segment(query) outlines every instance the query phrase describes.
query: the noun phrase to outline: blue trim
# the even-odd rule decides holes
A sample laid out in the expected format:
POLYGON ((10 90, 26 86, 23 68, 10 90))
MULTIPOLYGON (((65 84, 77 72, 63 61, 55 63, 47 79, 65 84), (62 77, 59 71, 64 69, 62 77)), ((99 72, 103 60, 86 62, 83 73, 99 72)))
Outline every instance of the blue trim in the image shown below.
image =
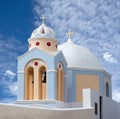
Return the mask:
POLYGON ((104 95, 104 76, 103 72, 100 72, 99 85, 99 92, 104 95))
POLYGON ((47 79, 48 77, 47 81, 48 91, 47 89, 48 95, 47 99, 56 99, 56 73, 54 72, 48 72, 48 76, 47 79))
POLYGON ((67 63, 62 53, 63 52, 59 52, 55 57, 55 62, 54 69, 57 69, 57 65, 60 61, 63 65, 64 69, 64 75, 68 74, 67 73, 67 63))
POLYGON ((66 77, 64 77, 64 101, 67 102, 67 82, 68 84, 66 77))
POLYGON ((73 71, 72 76, 75 78, 72 79, 72 83, 73 91, 72 92, 73 96, 72 101, 75 102, 76 102, 76 73, 74 72, 73 71))
POLYGON ((72 97, 73 98, 72 92, 73 93, 72 80, 72 70, 68 70, 68 102, 72 102, 73 101, 72 97))
POLYGON ((100 73, 100 71, 95 71, 83 70, 73 70, 73 73, 79 74, 83 74, 94 75, 99 75, 100 73))
POLYGON ((49 54, 36 48, 34 49, 31 51, 30 51, 25 55, 22 56, 24 57, 19 58, 18 63, 18 71, 24 71, 25 67, 27 63, 34 59, 38 59, 43 60, 46 64, 48 69, 54 69, 54 56, 51 54, 49 54))
POLYGON ((18 73, 18 90, 17 99, 20 100, 24 100, 24 73, 18 73))
POLYGON ((106 78, 111 81, 111 76, 110 76, 105 73, 102 74, 104 74, 104 78, 106 78))

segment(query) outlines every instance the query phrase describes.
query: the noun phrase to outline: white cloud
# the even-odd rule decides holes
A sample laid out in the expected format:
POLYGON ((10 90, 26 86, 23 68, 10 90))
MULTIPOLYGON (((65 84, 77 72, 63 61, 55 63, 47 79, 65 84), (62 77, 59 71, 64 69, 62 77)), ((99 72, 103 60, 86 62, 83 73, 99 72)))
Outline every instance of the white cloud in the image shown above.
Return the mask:
POLYGON ((25 51, 27 47, 26 46, 25 44, 23 45, 20 40, 17 39, 13 36, 11 36, 6 33, 4 34, 0 33, 0 57, 1 55, 0 60, 0 70, 1 68, 0 72, 0 76, 4 74, 5 71, 9 69, 10 70, 14 71, 14 73, 17 69, 17 57, 25 51))
POLYGON ((114 100, 120 103, 120 88, 116 88, 113 93, 113 100, 114 100))
POLYGON ((17 94, 17 85, 16 78, 16 74, 10 70, 6 70, 4 74, 3 75, 1 82, 0 80, 0 85, 3 86, 3 90, 1 90, 3 93, 11 96, 16 96, 17 94))
POLYGON ((16 81, 15 83, 14 83, 10 85, 8 85, 8 88, 11 94, 16 96, 17 94, 18 86, 16 81))
POLYGON ((111 52, 105 52, 103 55, 103 59, 108 62, 113 63, 117 63, 117 60, 112 56, 113 55, 109 53, 111 52))
POLYGON ((82 0, 55 0, 51 1, 47 0, 48 1, 43 0, 39 1, 40 0, 34 0, 36 4, 34 4, 35 22, 34 22, 37 26, 41 24, 41 20, 39 19, 42 14, 45 14, 47 18, 45 23, 52 27, 56 33, 58 39, 60 43, 62 43, 67 40, 67 38, 65 34, 70 28, 75 34, 73 37, 73 41, 74 41, 79 44, 86 46, 98 55, 98 51, 108 51, 112 52, 113 55, 114 51, 118 52, 119 51, 115 49, 119 47, 118 41, 119 37, 119 30, 120 22, 118 22, 118 20, 120 16, 119 14, 120 10, 118 5, 116 5, 120 2, 116 1, 115 0, 114 4, 112 0, 107 1, 101 0, 99 2, 95 0, 86 0, 88 1, 82 0), (93 39, 92 43, 89 44, 89 39, 93 39), (97 44, 92 44, 93 42, 97 42, 97 44))
POLYGON ((7 98, 0 100, 1 103, 8 103, 11 104, 9 103, 13 104, 16 100, 16 98, 14 97, 9 97, 11 98, 7 98))
POLYGON ((3 91, 2 89, 2 93, 6 94, 10 96, 17 96, 18 86, 17 87, 17 82, 13 82, 7 81, 3 80, 5 81, 2 81, 2 86, 4 86, 3 91))
POLYGON ((86 47, 89 49, 100 58, 100 60, 104 62, 103 59, 103 53, 107 51, 111 53, 113 57, 112 57, 108 60, 111 62, 117 62, 117 61, 114 57, 120 58, 120 55, 118 55, 120 50, 120 45, 119 47, 120 42, 119 40, 120 36, 119 34, 120 28, 120 24, 119 20, 120 16, 119 1, 115 0, 114 4, 112 0, 106 1, 102 0, 98 1, 94 0, 86 0, 88 1, 82 0, 55 0, 51 1, 47 0, 48 1, 43 0, 39 1, 40 0, 34 0, 33 4, 34 8, 35 24, 37 26, 41 24, 41 20, 39 19, 42 14, 44 14, 47 18, 45 22, 47 26, 49 24, 50 27, 52 27, 56 34, 57 40, 61 43, 65 42, 67 40, 67 36, 65 34, 68 30, 69 29, 70 29, 75 33, 72 40, 78 44, 82 44, 81 45, 86 47))
POLYGON ((15 78, 16 74, 9 70, 6 70, 4 74, 4 76, 10 79, 11 80, 15 78))

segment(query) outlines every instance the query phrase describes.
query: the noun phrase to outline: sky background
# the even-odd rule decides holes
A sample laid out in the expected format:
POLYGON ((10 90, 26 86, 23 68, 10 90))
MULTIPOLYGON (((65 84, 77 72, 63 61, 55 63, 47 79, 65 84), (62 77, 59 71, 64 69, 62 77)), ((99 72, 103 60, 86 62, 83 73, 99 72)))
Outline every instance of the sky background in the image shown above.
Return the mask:
POLYGON ((40 17, 44 14, 47 18, 45 24, 52 28, 55 32, 60 45, 62 43, 67 42, 67 37, 65 33, 70 29, 75 33, 72 39, 74 43, 81 45, 85 47, 94 53, 99 59, 105 70, 112 74, 112 81, 113 99, 120 102, 120 0, 61 0, 4 0, 0 0, 0 102, 11 102, 16 100, 17 88, 17 57, 25 53, 28 49, 28 44, 27 40, 30 36, 33 30, 41 24, 40 17))

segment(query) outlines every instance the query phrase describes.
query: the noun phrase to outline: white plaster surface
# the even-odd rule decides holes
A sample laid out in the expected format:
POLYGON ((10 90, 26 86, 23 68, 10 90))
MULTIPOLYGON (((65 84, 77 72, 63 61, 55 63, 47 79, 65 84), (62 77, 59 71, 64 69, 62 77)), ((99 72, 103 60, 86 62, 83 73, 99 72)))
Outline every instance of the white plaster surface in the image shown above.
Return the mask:
POLYGON ((112 99, 102 95, 93 91, 94 90, 88 89, 84 89, 83 92, 83 100, 84 98, 83 103, 83 107, 87 108, 90 107, 94 107, 96 102, 98 105, 98 113, 99 114, 95 115, 95 119, 100 119, 100 106, 99 99, 101 95, 102 97, 102 119, 120 119, 120 103, 117 102, 113 100, 112 99))
POLYGON ((100 100, 100 96, 102 96, 102 119, 120 119, 120 103, 118 103, 112 100, 112 99, 95 92, 93 90, 89 89, 84 89, 83 92, 83 108, 82 105, 80 104, 78 104, 80 107, 79 108, 77 107, 77 102, 76 104, 74 103, 66 104, 68 103, 56 102, 58 103, 58 107, 56 106, 57 107, 50 106, 52 107, 45 107, 44 105, 47 104, 47 106, 50 102, 50 104, 54 104, 55 102, 50 101, 46 102, 47 101, 39 102, 38 101, 34 102, 34 105, 31 105, 32 101, 27 104, 27 102, 23 101, 24 102, 19 102, 15 104, 0 104, 0 119, 100 119, 100 100), (96 116, 94 108, 96 102, 98 105, 98 113, 96 116), (39 105, 43 103, 43 105, 44 106, 39 105))
POLYGON ((94 113, 93 115, 94 111, 93 108, 88 108, 88 109, 86 108, 82 109, 78 108, 74 109, 70 108, 71 109, 66 109, 62 108, 58 109, 57 108, 55 109, 41 108, 33 107, 29 108, 31 107, 14 106, 10 105, 0 104, 0 119, 94 119, 94 113))
POLYGON ((75 44, 70 40, 72 39, 70 39, 69 38, 67 42, 63 44, 58 46, 58 49, 62 51, 64 56, 65 56, 66 61, 67 61, 69 69, 70 67, 81 68, 96 69, 104 70, 102 69, 104 69, 102 65, 100 63, 96 56, 91 52, 85 48, 81 46, 75 44))
POLYGON ((56 101, 56 107, 61 108, 82 108, 82 103, 78 102, 67 103, 67 102, 56 101))

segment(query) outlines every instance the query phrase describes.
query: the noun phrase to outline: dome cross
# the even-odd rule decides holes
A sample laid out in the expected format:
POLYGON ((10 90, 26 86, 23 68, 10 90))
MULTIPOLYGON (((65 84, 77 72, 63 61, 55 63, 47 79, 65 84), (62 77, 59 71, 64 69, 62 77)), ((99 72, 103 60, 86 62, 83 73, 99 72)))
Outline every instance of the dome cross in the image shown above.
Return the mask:
POLYGON ((71 32, 70 29, 69 29, 67 33, 65 34, 67 34, 69 39, 71 39, 71 38, 74 33, 75 32, 71 32))
POLYGON ((44 24, 46 18, 43 14, 40 19, 41 19, 43 24, 44 24))

